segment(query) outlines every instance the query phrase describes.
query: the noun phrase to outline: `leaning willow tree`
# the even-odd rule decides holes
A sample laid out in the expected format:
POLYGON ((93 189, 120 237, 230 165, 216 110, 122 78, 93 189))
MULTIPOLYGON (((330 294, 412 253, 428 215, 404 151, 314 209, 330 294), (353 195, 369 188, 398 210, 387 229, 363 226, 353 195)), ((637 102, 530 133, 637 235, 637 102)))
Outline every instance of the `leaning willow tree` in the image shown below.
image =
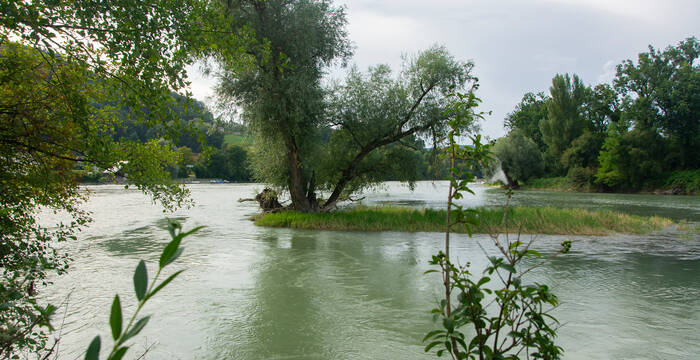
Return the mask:
POLYGON ((256 148, 252 164, 257 180, 289 190, 292 209, 307 212, 332 209, 338 201, 363 188, 384 179, 388 173, 403 180, 413 180, 410 170, 411 159, 416 159, 416 146, 422 146, 422 139, 439 137, 450 115, 444 114, 450 93, 475 90, 477 79, 471 76, 472 63, 456 61, 443 47, 433 47, 415 56, 405 58, 403 70, 395 76, 387 66, 382 65, 370 68, 366 74, 352 68, 344 82, 325 87, 321 83, 326 70, 333 63, 345 64, 351 55, 351 47, 347 37, 344 7, 334 7, 328 0, 268 1, 228 1, 227 11, 233 27, 253 30, 259 45, 249 52, 252 67, 229 66, 225 61, 218 61, 219 68, 217 93, 222 104, 243 108, 243 117, 254 134, 256 148), (319 191, 329 194, 325 200, 317 197, 319 191))

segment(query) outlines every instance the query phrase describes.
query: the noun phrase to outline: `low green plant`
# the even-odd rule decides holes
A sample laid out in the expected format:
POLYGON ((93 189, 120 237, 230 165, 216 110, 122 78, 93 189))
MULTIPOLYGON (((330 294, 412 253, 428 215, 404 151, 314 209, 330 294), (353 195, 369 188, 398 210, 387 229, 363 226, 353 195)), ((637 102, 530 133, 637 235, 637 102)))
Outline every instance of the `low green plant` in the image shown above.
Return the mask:
MULTIPOLYGON (((616 233, 635 234, 646 234, 666 228, 674 224, 671 219, 655 216, 651 217, 632 215, 606 210, 591 210, 576 208, 533 207, 516 206, 505 209, 501 207, 493 207, 475 208, 479 220, 478 224, 472 224, 468 227, 462 224, 452 224, 451 233, 479 233, 483 234, 502 233, 515 230, 523 234, 592 235, 607 235, 616 233), (510 224, 506 224, 502 221, 505 211, 511 221, 518 224, 517 229, 510 224)), ((446 224, 446 209, 419 209, 395 206, 359 206, 339 211, 319 213, 305 213, 294 211, 284 211, 261 214, 255 217, 255 224, 261 226, 316 230, 364 231, 444 232, 446 224)))
POLYGON ((700 193, 700 169, 692 170, 676 171, 672 173, 666 178, 665 187, 669 188, 680 193, 687 194, 700 193))
MULTIPOLYGON (((526 284, 523 276, 546 261, 539 252, 531 248, 534 237, 526 243, 520 240, 520 233, 513 241, 509 233, 503 235, 495 234, 491 236, 501 256, 489 256, 489 264, 481 275, 470 273, 469 264, 457 266, 442 252, 432 258, 431 264, 438 266, 440 270, 428 270, 450 276, 447 286, 450 294, 457 293, 456 302, 441 301, 439 307, 432 310, 436 321, 440 322, 443 328, 429 332, 424 339, 427 344, 425 352, 435 348, 439 357, 446 351, 456 359, 515 359, 526 358, 559 359, 564 349, 554 344, 558 322, 548 311, 558 305, 558 299, 547 285, 538 283, 526 284), (534 266, 522 267, 525 258, 540 259, 534 266), (472 338, 468 341, 465 335, 464 327, 471 327, 472 338)), ((559 252, 555 253, 552 257, 569 251, 572 242, 566 241, 559 252)))
MULTIPOLYGON (((436 350, 437 357, 447 353, 454 359, 520 359, 521 353, 527 358, 559 359, 563 350, 552 341, 556 335, 556 319, 548 313, 549 308, 557 305, 557 298, 545 284, 525 284, 522 277, 533 268, 522 269, 521 262, 527 257, 541 258, 542 254, 531 248, 532 240, 526 244, 520 241, 520 235, 512 242, 507 231, 503 237, 493 233, 492 238, 501 255, 489 257, 490 264, 481 276, 475 276, 469 272, 469 263, 462 266, 455 265, 450 258, 450 234, 453 226, 463 225, 471 237, 471 227, 479 223, 478 213, 473 209, 464 209, 454 202, 463 197, 463 192, 474 193, 466 186, 473 177, 472 173, 460 173, 452 167, 446 215, 445 250, 432 257, 431 264, 440 267, 426 272, 438 272, 442 276, 445 294, 438 307, 432 310, 435 319, 442 327, 428 333, 422 341, 427 343, 424 351, 436 350), (498 278, 502 284, 493 288, 488 287, 492 282, 492 277, 498 278), (463 329, 469 325, 472 329, 471 338, 467 338, 463 329)), ((450 123, 447 151, 453 164, 458 157, 477 165, 489 161, 489 148, 480 144, 479 137, 473 138, 474 145, 467 152, 460 151, 454 139, 460 135, 460 121, 481 115, 473 110, 480 101, 470 93, 466 95, 459 95, 452 108, 457 115, 454 123, 450 123)), ((569 252, 571 242, 563 242, 561 252, 569 252)), ((503 215, 503 223, 508 223, 508 210, 503 215)), ((508 199, 513 193, 509 190, 508 199)))
MULTIPOLYGON (((136 310, 124 326, 121 304, 119 294, 115 295, 111 308, 109 319, 112 336, 114 343, 107 357, 108 360, 121 360, 129 348, 125 343, 130 339, 139 334, 149 321, 150 315, 136 320, 142 308, 150 299, 185 270, 180 270, 174 273, 158 284, 158 279, 163 269, 179 257, 184 250, 180 245, 182 240, 202 228, 201 226, 184 232, 178 222, 169 220, 168 229, 171 239, 162 252, 159 260, 157 272, 149 284, 148 279, 148 274, 145 261, 141 260, 136 267, 133 277, 135 295, 138 301, 136 310)), ((99 360, 101 345, 101 338, 98 334, 90 343, 85 354, 85 360, 99 360)))

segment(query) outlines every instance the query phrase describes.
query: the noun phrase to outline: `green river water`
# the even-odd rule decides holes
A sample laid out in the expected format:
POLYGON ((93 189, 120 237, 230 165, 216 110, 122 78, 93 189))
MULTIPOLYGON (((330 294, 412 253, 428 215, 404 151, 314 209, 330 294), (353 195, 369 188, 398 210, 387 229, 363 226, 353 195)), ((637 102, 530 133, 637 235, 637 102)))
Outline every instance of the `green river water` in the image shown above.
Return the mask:
MULTIPOLYGON (((203 184, 190 186, 196 207, 167 215, 139 192, 114 185, 91 187, 92 197, 85 207, 93 213, 94 222, 80 236, 79 241, 65 245, 74 259, 68 273, 55 279, 55 283, 41 292, 47 301, 62 305, 53 321, 60 333, 59 359, 78 359, 96 333, 109 343, 108 311, 115 292, 119 293, 127 315, 133 311, 132 273, 139 259, 146 259, 152 274, 160 252, 169 239, 165 230, 165 215, 181 220, 186 228, 205 224, 207 228, 185 240, 185 252, 170 269, 185 268, 185 272, 147 305, 143 312, 154 316, 126 356, 133 359, 149 348, 146 359, 430 359, 435 355, 423 353, 422 336, 434 328, 429 312, 440 298, 440 280, 436 274, 425 275, 430 257, 441 248, 444 234, 435 233, 301 231, 255 227, 248 218, 258 211, 256 202, 238 203, 237 199, 250 197, 263 186, 252 184, 203 184)), ((556 342, 565 349, 565 359, 700 359, 700 235, 671 229, 644 236, 617 235, 605 237, 539 236, 535 247, 547 254, 555 251, 562 240, 572 239, 573 251, 532 272, 529 281, 549 284, 562 303, 554 312, 563 324, 556 342)), ((514 204, 609 209, 643 215, 655 214, 700 223, 700 197, 646 195, 582 194, 523 191, 515 193, 514 204)), ((413 192, 393 182, 365 195, 365 204, 399 204, 421 207, 444 207, 448 184, 421 182, 413 192)), ((458 236, 451 251, 463 262, 471 262, 474 269, 484 268, 486 259, 478 244, 493 252, 489 237, 476 234, 472 239, 458 236)), ((466 205, 499 205, 505 200, 501 190, 475 185, 476 195, 465 198, 466 205)))

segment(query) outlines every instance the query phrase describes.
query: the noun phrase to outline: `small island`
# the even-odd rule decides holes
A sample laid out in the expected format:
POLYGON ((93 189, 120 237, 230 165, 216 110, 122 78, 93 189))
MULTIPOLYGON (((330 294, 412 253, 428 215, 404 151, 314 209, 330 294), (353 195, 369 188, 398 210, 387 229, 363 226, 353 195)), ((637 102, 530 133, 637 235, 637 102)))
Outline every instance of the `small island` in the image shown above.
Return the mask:
MULTIPOLYGON (((671 219, 656 216, 646 217, 624 214, 606 210, 592 211, 579 208, 563 209, 551 207, 538 208, 517 206, 508 209, 508 221, 504 223, 504 208, 478 208, 476 217, 480 220, 479 224, 471 227, 473 233, 506 233, 568 235, 608 235, 617 233, 632 234, 644 234, 661 230, 675 224, 671 219)), ((255 224, 260 226, 318 230, 369 231, 438 232, 445 232, 446 210, 436 209, 419 209, 391 206, 379 206, 375 207, 359 206, 344 210, 329 212, 305 213, 294 211, 285 211, 261 214, 255 217, 255 224)), ((462 224, 452 227, 452 232, 467 233, 465 226, 462 224)))

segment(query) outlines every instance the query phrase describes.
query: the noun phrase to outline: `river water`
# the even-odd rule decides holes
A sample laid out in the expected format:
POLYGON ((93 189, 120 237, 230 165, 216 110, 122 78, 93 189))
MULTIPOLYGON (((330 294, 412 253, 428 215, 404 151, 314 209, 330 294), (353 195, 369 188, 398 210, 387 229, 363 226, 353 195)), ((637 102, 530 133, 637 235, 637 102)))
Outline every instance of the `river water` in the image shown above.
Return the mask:
MULTIPOLYGON (((237 203, 237 199, 250 197, 263 186, 251 184, 203 184, 190 186, 197 206, 168 215, 141 193, 112 185, 91 187, 92 196, 85 207, 93 213, 94 222, 81 235, 79 240, 65 245, 74 258, 70 270, 42 293, 46 300, 61 305, 53 321, 61 336, 59 351, 60 359, 80 359, 92 337, 101 333, 104 347, 110 343, 108 312, 115 292, 119 292, 126 315, 133 311, 132 273, 140 258, 146 260, 152 274, 161 250, 168 241, 165 216, 178 219, 188 228, 205 224, 206 228, 184 241, 185 252, 170 268, 187 270, 150 302, 142 312, 154 316, 134 343, 126 358, 135 358, 147 351, 145 359, 430 359, 435 355, 423 353, 422 335, 435 328, 429 313, 441 295, 439 275, 425 275, 430 257, 442 247, 444 234, 430 233, 304 231, 255 227, 248 218, 257 212, 257 203, 237 203)), ((527 281, 548 283, 563 304, 553 312, 563 324, 556 342, 565 349, 564 359, 700 359, 700 234, 670 229, 646 236, 617 235, 605 237, 539 236, 535 248, 551 254, 563 240, 573 240, 573 251, 532 272, 527 281)), ((636 214, 661 215, 700 223, 700 198, 648 195, 581 194, 523 191, 516 193, 513 202, 519 204, 612 209, 636 214)), ((419 207, 444 207, 448 183, 421 182, 414 192, 391 182, 365 195, 365 204, 400 204, 419 207)), ((485 256, 479 244, 488 252, 494 252, 489 236, 455 237, 452 250, 461 263, 470 262, 475 271, 485 266, 485 256)), ((475 185, 475 196, 466 196, 465 205, 499 205, 505 200, 501 190, 475 185)))

